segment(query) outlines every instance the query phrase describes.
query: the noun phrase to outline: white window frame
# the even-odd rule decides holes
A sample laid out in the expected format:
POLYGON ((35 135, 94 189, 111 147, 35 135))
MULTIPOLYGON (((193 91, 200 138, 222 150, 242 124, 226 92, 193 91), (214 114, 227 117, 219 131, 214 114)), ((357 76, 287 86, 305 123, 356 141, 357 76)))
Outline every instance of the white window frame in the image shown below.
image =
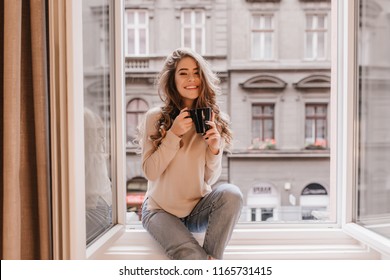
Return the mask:
POLYGON ((206 44, 205 40, 206 32, 205 28, 206 26, 206 15, 205 10, 201 9, 183 9, 181 12, 181 46, 190 48, 198 52, 202 55, 205 54, 206 50, 206 44), (197 41, 196 40, 196 29, 199 29, 197 28, 201 28, 202 32, 201 43, 201 50, 196 50, 197 41), (188 29, 186 28, 190 28, 191 32, 191 46, 185 46, 185 29, 188 29), (191 18, 191 23, 187 26, 184 19, 184 13, 186 12, 190 12, 191 18), (195 14, 197 12, 201 12, 202 18, 202 22, 201 24, 197 24, 195 14))
MULTIPOLYGON (((361 253, 373 258, 390 258, 390 240, 355 223, 354 206, 354 147, 355 143, 354 132, 354 109, 356 81, 355 21, 356 1, 332 1, 332 26, 338 26, 334 33, 332 60, 332 89, 344 94, 331 94, 331 131, 337 131, 331 135, 331 185, 338 186, 330 192, 332 204, 334 217, 330 217, 336 223, 320 224, 239 224, 233 234, 230 244, 246 244, 249 239, 254 247, 253 251, 244 246, 239 247, 241 251, 227 256, 232 258, 253 259, 323 258, 352 257, 349 247, 351 238, 361 242, 361 253), (328 245, 335 244, 340 249, 340 242, 347 240, 346 249, 336 252, 329 248, 325 253, 322 249, 307 251, 307 239, 322 241, 326 240, 328 245), (269 249, 264 253, 255 249, 261 245, 270 245, 269 249), (279 245, 273 247, 276 237, 279 245), (282 247, 285 250, 283 254, 279 253, 282 247)), ((66 67, 70 77, 68 81, 68 126, 66 131, 70 142, 67 148, 69 161, 65 162, 70 170, 69 178, 68 205, 63 206, 69 212, 69 220, 64 222, 63 230, 69 232, 70 241, 66 248, 71 259, 155 259, 164 258, 152 239, 142 227, 125 227, 125 200, 126 196, 125 179, 125 128, 124 124, 125 112, 124 100, 119 99, 116 105, 118 128, 116 141, 118 146, 117 165, 118 190, 117 201, 118 220, 115 226, 88 248, 85 248, 85 233, 80 225, 83 220, 79 214, 85 211, 83 176, 83 141, 82 112, 82 95, 76 93, 82 92, 82 73, 79 69, 82 51, 81 12, 81 1, 70 0, 65 2, 67 9, 65 15, 71 27, 67 31, 67 35, 65 43, 68 48, 67 58, 69 62, 66 67)), ((123 1, 115 1, 115 27, 116 44, 115 51, 117 95, 124 92, 124 62, 122 45, 123 1)))
POLYGON ((145 56, 149 54, 149 19, 148 10, 144 9, 126 9, 125 12, 126 13, 125 20, 126 27, 125 32, 125 56, 145 56), (127 38, 129 29, 133 29, 135 34, 134 50, 135 50, 134 54, 130 54, 129 51, 128 42, 127 38), (145 53, 141 53, 140 46, 140 30, 144 28, 145 32, 146 40, 145 53), (126 14, 133 12, 134 14, 135 24, 131 24, 127 22, 128 15, 126 14), (146 19, 145 24, 140 24, 139 21, 139 13, 141 12, 147 14, 145 15, 146 19))
POLYGON ((316 61, 321 61, 326 60, 327 56, 328 34, 329 27, 328 20, 329 17, 327 13, 306 13, 305 25, 304 42, 304 58, 305 60, 316 61), (323 57, 319 57, 318 54, 318 34, 320 33, 324 33, 324 53, 323 57), (308 38, 308 33, 313 33, 313 41, 311 47, 313 52, 312 57, 308 57, 308 47, 307 42, 308 38), (313 16, 314 24, 315 28, 313 29, 308 29, 307 26, 307 16, 309 15, 313 16), (324 29, 320 29, 316 26, 318 26, 318 16, 320 15, 325 17, 324 21, 325 27, 324 29))
POLYGON ((251 17, 251 56, 252 60, 261 61, 270 61, 275 59, 275 22, 275 14, 267 13, 254 13, 251 17), (271 53, 271 57, 268 58, 264 56, 266 52, 265 49, 265 33, 272 33, 272 40, 270 49, 271 53), (264 26, 264 17, 267 16, 271 17, 271 29, 266 29, 264 26), (260 34, 260 44, 259 48, 255 48, 254 43, 254 38, 255 34, 260 34), (260 21, 261 25, 260 28, 254 28, 254 17, 260 16, 260 21), (258 53, 261 55, 258 57, 258 53))

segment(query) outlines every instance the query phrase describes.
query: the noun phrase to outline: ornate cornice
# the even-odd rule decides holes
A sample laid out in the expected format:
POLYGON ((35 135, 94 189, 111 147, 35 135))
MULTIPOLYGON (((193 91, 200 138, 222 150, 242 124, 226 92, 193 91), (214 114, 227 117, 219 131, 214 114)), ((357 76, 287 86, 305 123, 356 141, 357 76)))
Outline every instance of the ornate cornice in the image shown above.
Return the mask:
POLYGON ((304 78, 298 82, 293 84, 296 88, 301 89, 330 88, 331 84, 330 83, 330 77, 326 75, 311 75, 305 78, 304 78))
POLYGON ((268 75, 260 75, 251 78, 244 82, 245 83, 240 83, 240 86, 244 89, 283 89, 286 87, 287 83, 282 80, 281 79, 274 76, 268 75))

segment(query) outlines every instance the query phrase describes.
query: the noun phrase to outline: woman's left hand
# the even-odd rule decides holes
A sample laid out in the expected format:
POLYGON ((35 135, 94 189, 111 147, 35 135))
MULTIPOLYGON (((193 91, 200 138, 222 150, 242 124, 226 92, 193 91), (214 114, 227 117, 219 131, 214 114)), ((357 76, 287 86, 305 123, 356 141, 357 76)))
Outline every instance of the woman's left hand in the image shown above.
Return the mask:
POLYGON ((206 123, 210 128, 204 133, 203 138, 206 142, 207 143, 210 150, 215 156, 219 153, 221 138, 221 136, 216 126, 216 123, 214 122, 215 116, 214 112, 212 112, 211 121, 206 121, 206 123))

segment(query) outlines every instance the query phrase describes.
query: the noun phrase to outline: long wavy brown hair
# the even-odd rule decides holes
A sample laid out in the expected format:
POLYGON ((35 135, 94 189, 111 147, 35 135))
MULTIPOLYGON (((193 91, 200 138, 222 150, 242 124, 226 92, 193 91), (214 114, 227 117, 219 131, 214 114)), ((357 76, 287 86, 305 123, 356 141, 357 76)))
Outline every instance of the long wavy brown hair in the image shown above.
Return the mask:
POLYGON ((192 57, 196 62, 198 67, 201 80, 201 84, 199 97, 195 100, 193 108, 211 107, 215 116, 214 120, 221 135, 225 141, 225 148, 227 149, 231 146, 232 134, 230 129, 227 115, 220 111, 219 107, 216 102, 216 96, 221 94, 220 81, 216 74, 212 71, 208 62, 200 55, 190 49, 184 48, 178 48, 170 55, 166 59, 163 67, 157 78, 157 85, 159 95, 164 104, 161 109, 162 113, 161 117, 156 123, 157 133, 149 137, 156 148, 158 147, 173 123, 173 121, 183 107, 183 101, 176 87, 175 80, 175 72, 179 61, 185 57, 192 57))

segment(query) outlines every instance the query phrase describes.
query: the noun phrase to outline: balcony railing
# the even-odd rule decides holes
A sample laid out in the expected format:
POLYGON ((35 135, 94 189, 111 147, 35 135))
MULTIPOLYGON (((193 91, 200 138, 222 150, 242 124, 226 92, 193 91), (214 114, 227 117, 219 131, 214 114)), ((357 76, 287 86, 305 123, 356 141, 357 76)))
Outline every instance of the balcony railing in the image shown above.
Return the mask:
MULTIPOLYGON (((125 72, 130 73, 158 72, 160 71, 167 56, 153 55, 148 56, 131 56, 125 57, 125 72)), ((209 61, 212 66, 214 71, 222 73, 226 72, 227 66, 227 57, 223 55, 206 55, 205 58, 209 61)))
POLYGON ((150 68, 150 58, 144 57, 136 58, 138 57, 126 57, 125 62, 125 69, 131 71, 141 70, 145 70, 150 68))

